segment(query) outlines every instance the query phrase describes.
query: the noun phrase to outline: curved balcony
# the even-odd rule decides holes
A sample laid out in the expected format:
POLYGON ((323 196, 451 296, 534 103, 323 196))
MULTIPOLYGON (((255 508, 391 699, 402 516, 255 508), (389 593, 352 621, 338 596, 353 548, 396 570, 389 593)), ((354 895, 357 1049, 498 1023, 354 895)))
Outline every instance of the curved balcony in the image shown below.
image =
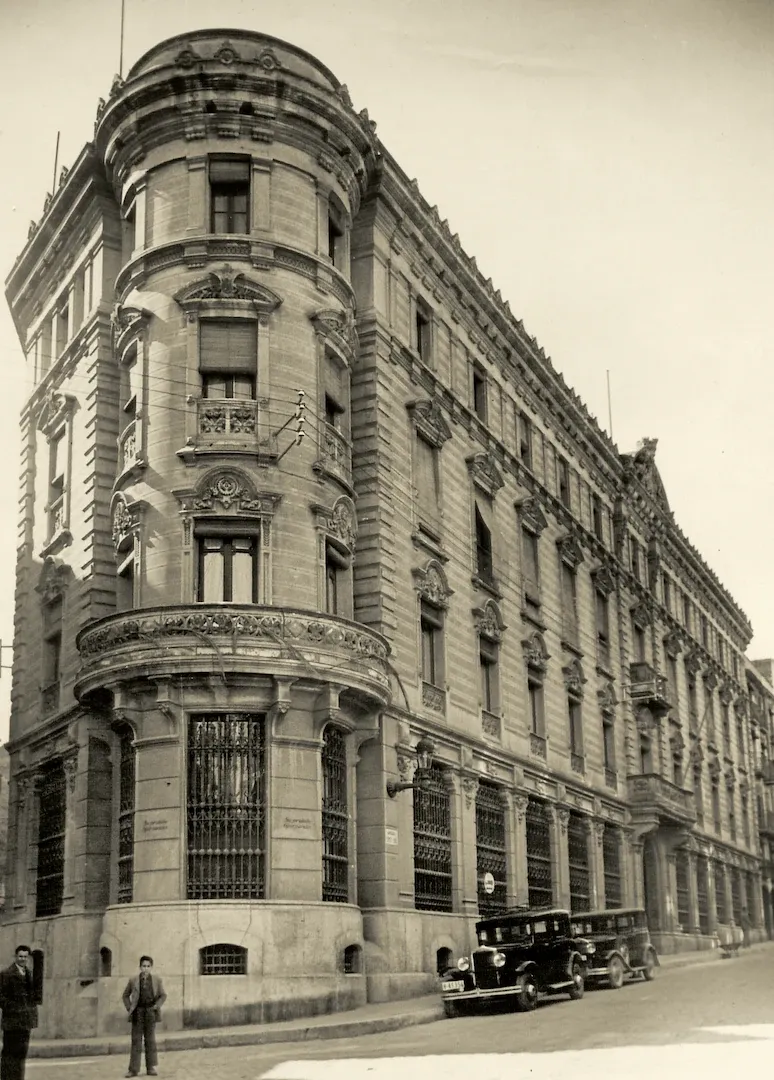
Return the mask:
POLYGON ((388 644, 382 636, 361 624, 331 615, 298 609, 250 605, 193 604, 141 609, 105 617, 82 629, 75 640, 82 661, 75 689, 76 697, 132 679, 196 673, 269 675, 313 679, 344 684, 386 704, 390 701, 388 644))
POLYGON ((650 773, 628 775, 628 792, 632 817, 637 821, 642 816, 651 817, 665 824, 688 825, 695 823, 697 816, 693 792, 677 786, 658 774, 650 773))

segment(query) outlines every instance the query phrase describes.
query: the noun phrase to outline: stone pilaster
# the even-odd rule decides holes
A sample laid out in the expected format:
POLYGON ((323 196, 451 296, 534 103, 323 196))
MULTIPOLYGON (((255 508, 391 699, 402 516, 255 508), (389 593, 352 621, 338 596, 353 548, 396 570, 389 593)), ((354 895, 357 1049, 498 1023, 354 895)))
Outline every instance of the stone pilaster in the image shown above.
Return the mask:
POLYGON ((564 808, 552 806, 546 806, 545 812, 551 825, 551 842, 552 876, 554 901, 558 907, 570 909, 569 865, 567 830, 569 819, 569 811, 564 808))
POLYGON ((691 933, 696 934, 701 932, 698 901, 697 874, 697 854, 694 848, 689 847, 687 851, 689 889, 689 925, 683 928, 691 933))
POLYGON ((526 795, 516 794, 513 797, 513 811, 509 818, 512 824, 512 840, 509 846, 510 863, 509 868, 509 882, 507 892, 510 904, 512 898, 513 906, 527 906, 529 901, 526 820, 526 813, 529 800, 526 795))
POLYGON ((589 839, 590 895, 591 909, 596 910, 604 909, 606 905, 603 844, 605 832, 605 822, 601 820, 589 820, 589 839))
POLYGON ((475 799, 478 788, 478 778, 467 774, 463 777, 449 769, 443 774, 450 800, 452 835, 452 873, 453 909, 475 916, 478 911, 478 893, 477 888, 475 799))
POLYGON ((75 747, 63 760, 65 776, 65 841, 63 891, 63 909, 74 906, 75 897, 75 871, 76 849, 78 834, 77 807, 77 791, 79 780, 79 750, 75 747))
POLYGON ((392 799, 386 795, 384 754, 388 752, 382 741, 375 739, 361 744, 356 770, 357 834, 357 901, 361 908, 390 908, 398 905, 403 860, 407 853, 410 861, 413 850, 413 820, 408 820, 403 812, 405 803, 412 807, 411 792, 405 792, 392 799))
POLYGON ((706 861, 707 869, 708 913, 709 931, 712 934, 716 933, 719 921, 717 904, 716 885, 717 885, 714 864, 712 857, 707 857, 706 861))

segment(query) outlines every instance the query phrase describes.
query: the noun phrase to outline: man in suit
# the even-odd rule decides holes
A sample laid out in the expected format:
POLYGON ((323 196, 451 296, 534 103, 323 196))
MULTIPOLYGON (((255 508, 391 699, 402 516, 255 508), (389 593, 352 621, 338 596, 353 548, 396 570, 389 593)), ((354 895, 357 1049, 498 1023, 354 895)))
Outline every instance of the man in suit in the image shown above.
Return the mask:
POLYGON ((2 1012, 2 1024, 3 1040, 0 1058, 0 1080, 24 1080, 26 1060, 28 1051, 31 1031, 38 1023, 37 1006, 39 1002, 33 984, 33 975, 29 968, 30 950, 27 945, 20 945, 15 949, 15 962, 0 972, 0 1008, 2 1012))
POLYGON ((127 1077, 137 1077, 139 1072, 144 1042, 146 1067, 148 1076, 156 1076, 158 1060, 155 1031, 155 1025, 160 1019, 160 1011, 166 997, 161 978, 152 973, 153 960, 150 956, 144 955, 140 958, 140 973, 130 978, 123 994, 123 1001, 132 1025, 131 1034, 131 1050, 127 1077))

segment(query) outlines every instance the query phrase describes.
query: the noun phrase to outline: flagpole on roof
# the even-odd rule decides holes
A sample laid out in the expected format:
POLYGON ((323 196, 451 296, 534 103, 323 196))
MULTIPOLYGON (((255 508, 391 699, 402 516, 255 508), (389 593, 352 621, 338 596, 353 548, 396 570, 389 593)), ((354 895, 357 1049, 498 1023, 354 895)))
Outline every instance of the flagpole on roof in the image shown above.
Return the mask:
POLYGON ((125 0, 121 0, 120 36, 119 70, 119 76, 123 79, 124 38, 125 8, 125 0))

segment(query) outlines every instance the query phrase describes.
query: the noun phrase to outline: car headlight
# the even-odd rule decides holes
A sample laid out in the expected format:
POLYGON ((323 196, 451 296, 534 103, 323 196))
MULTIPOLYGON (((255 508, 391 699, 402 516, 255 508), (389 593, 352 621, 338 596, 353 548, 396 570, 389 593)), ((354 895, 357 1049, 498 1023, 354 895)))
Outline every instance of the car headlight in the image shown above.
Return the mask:
POLYGON ((492 963, 496 968, 500 968, 504 966, 506 961, 506 957, 504 953, 497 951, 494 955, 492 959, 492 963))
POLYGON ((594 954, 596 951, 596 946, 593 942, 589 942, 586 947, 586 953, 590 955, 594 954))
POLYGON ((464 972, 470 970, 470 960, 466 957, 460 957, 457 962, 457 966, 459 970, 464 972))

